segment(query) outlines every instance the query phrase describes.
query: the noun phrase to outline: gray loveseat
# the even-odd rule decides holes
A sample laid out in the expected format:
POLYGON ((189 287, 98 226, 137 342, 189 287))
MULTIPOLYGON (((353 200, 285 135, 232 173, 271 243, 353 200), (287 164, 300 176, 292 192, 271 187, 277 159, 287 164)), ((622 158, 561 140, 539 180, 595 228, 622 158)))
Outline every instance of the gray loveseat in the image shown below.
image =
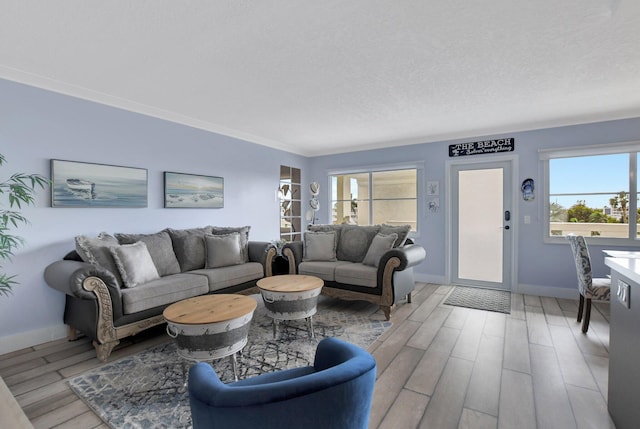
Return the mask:
POLYGON ((249 241, 249 227, 225 228, 208 226, 203 228, 183 229, 166 229, 154 234, 101 234, 97 237, 76 236, 76 250, 68 254, 63 260, 52 263, 45 270, 44 277, 48 285, 66 294, 64 321, 68 326, 68 338, 73 341, 79 332, 91 338, 99 360, 105 361, 121 339, 164 322, 162 312, 169 305, 180 300, 211 293, 254 293, 257 280, 266 276, 275 252, 270 243, 249 241))
POLYGON ((317 276, 324 280, 323 294, 347 300, 363 300, 378 304, 383 311, 386 319, 390 320, 391 308, 395 303, 406 298, 407 302, 411 303, 411 293, 415 287, 413 267, 423 262, 427 256, 423 246, 411 244, 407 237, 410 229, 409 225, 401 226, 382 225, 370 226, 346 225, 312 225, 304 235, 304 241, 288 243, 284 246, 283 253, 289 262, 289 273, 317 276))

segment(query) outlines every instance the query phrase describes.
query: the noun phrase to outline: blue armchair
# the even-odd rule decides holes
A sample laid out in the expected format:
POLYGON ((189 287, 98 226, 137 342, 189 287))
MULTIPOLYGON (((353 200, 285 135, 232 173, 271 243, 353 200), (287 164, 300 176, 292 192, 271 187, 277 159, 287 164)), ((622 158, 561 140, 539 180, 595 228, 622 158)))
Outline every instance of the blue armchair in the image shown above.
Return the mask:
POLYGON ((293 428, 367 428, 371 406, 376 374, 376 363, 371 354, 359 347, 335 338, 325 338, 318 345, 313 366, 278 371, 227 384, 222 383, 211 366, 205 363, 197 363, 190 369, 188 387, 194 429, 213 428, 255 429, 274 428, 282 429, 293 428))

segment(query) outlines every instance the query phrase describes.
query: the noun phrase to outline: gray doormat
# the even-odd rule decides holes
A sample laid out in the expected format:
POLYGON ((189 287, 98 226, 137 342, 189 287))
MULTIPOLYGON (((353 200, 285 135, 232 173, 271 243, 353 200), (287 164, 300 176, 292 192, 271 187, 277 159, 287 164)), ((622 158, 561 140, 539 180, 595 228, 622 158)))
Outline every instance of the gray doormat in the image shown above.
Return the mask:
POLYGON ((510 307, 511 299, 509 291, 486 289, 475 287, 470 287, 456 286, 444 302, 444 304, 462 307, 484 310, 503 313, 510 314, 510 307))
MULTIPOLYGON (((191 428, 191 415, 185 382, 186 372, 192 364, 177 356, 175 344, 167 338, 168 342, 134 355, 104 365, 69 380, 70 387, 86 403, 113 429, 128 429, 191 428)), ((376 305, 365 303, 351 303, 321 296, 318 303, 318 312, 313 317, 315 338, 310 338, 305 321, 293 321, 280 324, 277 338, 273 339, 272 320, 267 316, 262 299, 259 295, 252 295, 258 302, 249 333, 249 340, 238 360, 238 375, 242 379, 269 372, 312 364, 318 342, 324 337, 338 337, 365 348, 370 345, 391 326, 376 305)), ((213 366, 223 382, 233 382, 232 366, 228 357, 213 362, 213 366)))

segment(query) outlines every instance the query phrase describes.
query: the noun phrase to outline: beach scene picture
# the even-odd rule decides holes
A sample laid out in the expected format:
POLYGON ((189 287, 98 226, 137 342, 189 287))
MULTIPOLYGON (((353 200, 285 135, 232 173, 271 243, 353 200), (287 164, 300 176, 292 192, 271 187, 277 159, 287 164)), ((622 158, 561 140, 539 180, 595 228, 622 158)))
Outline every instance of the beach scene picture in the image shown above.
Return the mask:
POLYGON ((147 169, 126 167, 53 159, 51 163, 52 197, 52 207, 147 207, 147 169))
POLYGON ((222 177, 206 176, 169 172, 164 172, 165 194, 165 208, 224 208, 224 182, 222 177))

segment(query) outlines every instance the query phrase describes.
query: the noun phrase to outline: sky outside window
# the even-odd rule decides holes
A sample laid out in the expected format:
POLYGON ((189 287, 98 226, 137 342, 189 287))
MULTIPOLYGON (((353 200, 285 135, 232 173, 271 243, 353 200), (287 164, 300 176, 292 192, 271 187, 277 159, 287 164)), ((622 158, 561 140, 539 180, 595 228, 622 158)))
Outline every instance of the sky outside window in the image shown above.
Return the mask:
POLYGON ((550 203, 556 202, 567 209, 574 205, 579 200, 584 200, 587 207, 594 208, 602 208, 610 205, 609 200, 621 191, 629 191, 629 154, 620 154, 551 159, 549 165, 550 203), (580 194, 578 195, 557 195, 559 194, 580 194))

